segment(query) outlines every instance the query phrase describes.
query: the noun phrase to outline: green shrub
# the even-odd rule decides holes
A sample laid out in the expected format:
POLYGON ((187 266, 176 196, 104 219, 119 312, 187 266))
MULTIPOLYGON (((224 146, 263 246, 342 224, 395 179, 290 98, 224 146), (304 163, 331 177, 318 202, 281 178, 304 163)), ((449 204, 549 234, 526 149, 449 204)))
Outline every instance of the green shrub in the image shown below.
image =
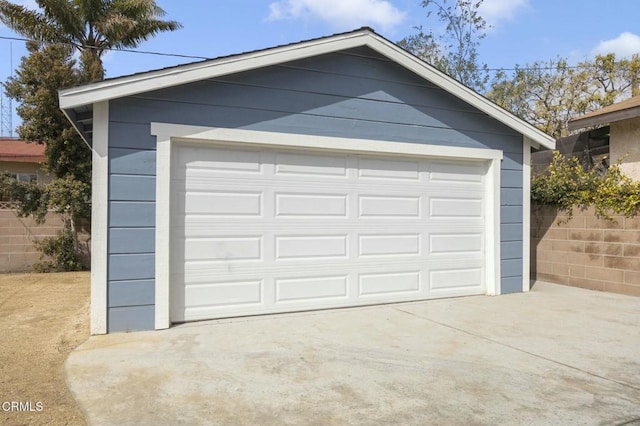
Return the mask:
POLYGON ((595 168, 585 170, 580 164, 576 157, 568 158, 555 151, 552 162, 544 173, 533 176, 531 182, 531 199, 534 204, 543 204, 555 206, 571 215, 573 207, 586 208, 594 205, 597 217, 613 220, 612 214, 621 214, 627 217, 636 216, 640 207, 640 182, 636 182, 624 174, 620 167, 620 162, 612 165, 605 171, 595 168))
POLYGON ((55 237, 47 237, 33 243, 41 253, 40 260, 32 266, 38 272, 53 272, 76 271, 82 270, 83 268, 73 230, 69 226, 65 226, 55 237))

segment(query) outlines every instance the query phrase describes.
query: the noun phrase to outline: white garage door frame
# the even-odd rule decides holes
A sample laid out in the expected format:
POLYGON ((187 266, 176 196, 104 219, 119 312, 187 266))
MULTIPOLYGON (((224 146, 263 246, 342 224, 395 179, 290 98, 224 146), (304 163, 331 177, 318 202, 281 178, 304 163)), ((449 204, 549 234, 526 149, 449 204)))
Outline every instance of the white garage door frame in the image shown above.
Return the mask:
POLYGON ((454 147, 386 141, 303 135, 235 129, 216 128, 165 123, 151 123, 151 134, 157 137, 156 192, 156 226, 155 329, 164 329, 170 327, 171 221, 171 175, 172 147, 177 143, 228 144, 316 150, 320 152, 333 151, 417 156, 453 160, 482 160, 488 162, 488 169, 485 181, 486 189, 485 218, 485 272, 486 294, 497 295, 501 293, 500 282, 500 165, 504 154, 500 150, 454 147))

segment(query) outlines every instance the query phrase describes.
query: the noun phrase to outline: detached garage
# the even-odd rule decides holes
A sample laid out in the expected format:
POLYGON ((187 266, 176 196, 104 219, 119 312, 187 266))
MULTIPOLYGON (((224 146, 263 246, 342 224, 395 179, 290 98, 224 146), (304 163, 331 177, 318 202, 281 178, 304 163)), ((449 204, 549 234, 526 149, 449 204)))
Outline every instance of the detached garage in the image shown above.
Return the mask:
POLYGON ((118 78, 60 92, 60 105, 93 150, 92 299, 92 333, 168 328, 175 322, 484 294, 494 295, 529 290, 529 161, 531 146, 554 147, 554 140, 365 27, 356 31, 279 47, 118 78))

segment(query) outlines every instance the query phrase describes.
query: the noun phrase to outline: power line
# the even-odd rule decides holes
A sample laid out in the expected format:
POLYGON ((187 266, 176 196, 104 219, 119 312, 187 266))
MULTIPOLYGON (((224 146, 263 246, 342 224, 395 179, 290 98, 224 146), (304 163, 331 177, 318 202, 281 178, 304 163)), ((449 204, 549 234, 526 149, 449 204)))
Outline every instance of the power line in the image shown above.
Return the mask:
MULTIPOLYGON (((107 51, 113 51, 129 53, 133 53, 144 54, 168 57, 175 57, 191 59, 198 59, 203 60, 212 59, 209 57, 181 54, 138 50, 118 48, 100 48, 95 46, 91 46, 81 45, 73 43, 68 43, 59 42, 51 44, 57 44, 70 46, 78 48, 96 49, 97 50, 99 49, 107 51)), ((7 40, 28 42, 33 41, 37 42, 38 41, 25 38, 16 37, 0 36, 0 39, 7 40)))
MULTIPOLYGON (((129 49, 117 48, 101 48, 94 46, 89 46, 72 43, 57 42, 52 44, 60 44, 78 48, 97 49, 108 51, 143 54, 166 57, 173 57, 187 59, 193 59, 204 60, 213 59, 210 57, 172 53, 129 49)), ((542 67, 523 67, 501 68, 487 68, 483 70, 496 72, 501 71, 511 71, 552 70, 556 70, 558 67, 548 66, 542 67)), ((29 39, 17 37, 0 36, 0 39, 5 40, 21 41, 25 42, 34 41, 38 41, 29 39)), ((578 65, 574 66, 564 66, 563 69, 579 69, 588 67, 588 65, 578 65)))

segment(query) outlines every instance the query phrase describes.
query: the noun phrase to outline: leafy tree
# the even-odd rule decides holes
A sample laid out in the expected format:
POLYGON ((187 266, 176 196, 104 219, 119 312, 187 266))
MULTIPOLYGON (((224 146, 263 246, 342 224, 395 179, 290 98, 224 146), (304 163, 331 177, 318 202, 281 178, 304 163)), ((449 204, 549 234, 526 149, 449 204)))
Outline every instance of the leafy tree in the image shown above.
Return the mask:
POLYGON ((48 44, 61 43, 71 45, 80 52, 80 61, 89 81, 98 81, 104 79, 104 69, 101 58, 107 50, 117 48, 133 48, 161 32, 172 31, 181 28, 181 24, 175 21, 167 21, 160 19, 165 15, 165 11, 157 5, 154 0, 36 0, 40 10, 35 11, 5 0, 0 0, 0 21, 19 34, 34 40, 48 44))
POLYGON ((435 16, 438 20, 432 24, 432 28, 444 23, 445 31, 441 34, 434 34, 432 29, 425 32, 422 26, 416 27, 418 33, 407 37, 400 41, 399 45, 471 88, 479 92, 483 92, 489 80, 487 65, 479 62, 477 50, 482 39, 486 37, 487 23, 480 15, 478 10, 484 0, 423 0, 422 5, 427 11, 427 20, 435 16))
POLYGON ((7 95, 19 101, 17 111, 24 122, 16 129, 22 139, 35 143, 46 143, 46 158, 43 169, 52 175, 53 181, 45 186, 30 182, 20 182, 8 175, 0 176, 0 186, 4 196, 19 202, 19 214, 23 216, 32 215, 38 223, 44 223, 48 211, 54 211, 62 216, 64 228, 60 235, 44 239, 36 244, 44 256, 51 256, 54 261, 43 261, 35 267, 41 270, 76 270, 81 268, 80 258, 82 250, 78 242, 76 224, 89 221, 90 215, 91 152, 63 115, 58 105, 57 89, 83 83, 82 72, 75 68, 75 62, 72 57, 73 49, 65 45, 42 46, 36 42, 27 42, 29 55, 23 58, 15 76, 9 79, 5 86, 7 95), (63 253, 55 253, 56 249, 71 251, 63 253))
POLYGON ((90 182, 91 170, 91 153, 80 137, 70 124, 59 107, 57 91, 61 88, 70 87, 81 84, 83 80, 82 73, 75 68, 76 63, 72 57, 73 51, 71 47, 63 45, 42 46, 36 42, 27 42, 27 48, 30 55, 23 57, 15 76, 9 78, 5 86, 7 95, 19 102, 16 111, 23 121, 17 130, 22 140, 39 143, 46 143, 45 153, 46 159, 44 166, 45 171, 58 178, 70 178, 86 182, 90 182))
POLYGON ((53 177, 53 182, 43 187, 15 181, 8 176, 0 176, 0 191, 20 203, 19 214, 32 215, 41 223, 50 209, 62 215, 66 227, 58 236, 37 243, 42 254, 54 260, 40 264, 40 270, 72 270, 80 267, 76 223, 90 217, 91 153, 58 107, 58 89, 104 79, 103 54, 110 49, 137 47, 140 43, 162 32, 176 30, 182 26, 178 22, 161 20, 165 13, 153 0, 35 0, 40 9, 32 10, 5 0, 0 0, 0 21, 16 32, 35 41, 28 43, 29 56, 23 58, 16 77, 9 80, 6 89, 7 95, 19 101, 20 105, 17 110, 23 121, 17 133, 24 140, 46 144, 46 162, 44 167, 53 177), (79 67, 73 59, 74 52, 79 52, 79 67))
POLYGON ((584 61, 575 66, 570 66, 566 59, 560 58, 549 61, 540 61, 517 68, 510 77, 506 72, 499 72, 494 78, 487 96, 500 105, 554 137, 561 137, 567 134, 567 122, 573 118, 609 105, 638 93, 638 83, 640 79, 640 56, 636 55, 629 59, 617 60, 614 54, 597 56, 593 61, 584 61))

